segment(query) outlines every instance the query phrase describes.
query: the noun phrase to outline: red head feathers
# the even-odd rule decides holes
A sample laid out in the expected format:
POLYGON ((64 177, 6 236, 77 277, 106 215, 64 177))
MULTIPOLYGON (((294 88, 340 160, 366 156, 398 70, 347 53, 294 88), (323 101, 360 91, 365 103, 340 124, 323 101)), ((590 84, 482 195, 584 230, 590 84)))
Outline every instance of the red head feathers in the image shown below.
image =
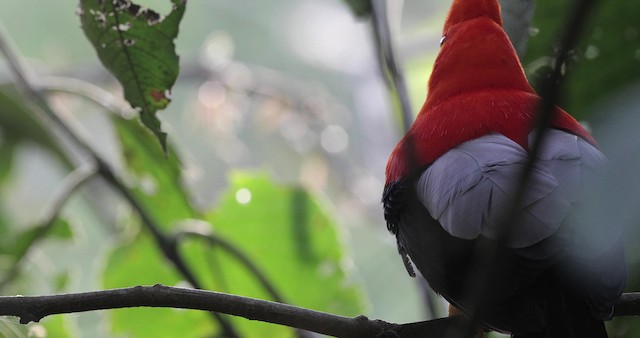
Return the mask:
MULTIPOLYGON (((445 23, 443 34, 443 43, 428 83, 428 96, 414 123, 408 132, 395 148, 387 165, 387 184, 403 179, 430 164, 447 151, 467 141, 492 133, 501 133, 527 149, 527 138, 535 124, 535 116, 540 99, 529 84, 515 51, 503 29, 498 0, 455 0, 445 23)), ((560 129, 577 135, 595 144, 593 138, 573 118, 560 108, 556 108, 550 127, 560 129)))

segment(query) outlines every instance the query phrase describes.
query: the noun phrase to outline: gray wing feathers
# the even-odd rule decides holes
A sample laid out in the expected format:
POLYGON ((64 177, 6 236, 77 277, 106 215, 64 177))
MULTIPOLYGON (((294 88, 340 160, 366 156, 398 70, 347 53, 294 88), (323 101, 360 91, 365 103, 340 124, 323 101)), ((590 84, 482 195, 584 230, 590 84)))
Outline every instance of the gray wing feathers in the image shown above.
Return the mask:
MULTIPOLYGON (((496 238, 496 228, 506 213, 516 192, 520 178, 526 164, 527 154, 523 148, 503 135, 491 134, 465 143, 443 155, 428 168, 419 179, 417 189, 419 197, 433 218, 437 219, 447 232, 458 238, 473 239, 481 235, 490 238, 496 238)), ((521 248, 533 245, 554 234, 560 226, 570 220, 569 213, 579 197, 582 184, 587 174, 595 172, 604 161, 603 155, 594 147, 574 135, 557 130, 548 130, 545 136, 545 141, 530 177, 530 183, 519 209, 518 217, 511 225, 511 235, 506 244, 514 248, 521 248)))

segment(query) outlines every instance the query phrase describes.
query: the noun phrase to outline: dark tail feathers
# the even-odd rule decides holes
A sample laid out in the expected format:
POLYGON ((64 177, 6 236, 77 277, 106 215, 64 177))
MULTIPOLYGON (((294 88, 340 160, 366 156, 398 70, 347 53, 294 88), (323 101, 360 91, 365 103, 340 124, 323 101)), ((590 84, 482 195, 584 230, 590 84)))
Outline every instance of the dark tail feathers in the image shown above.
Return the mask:
POLYGON ((603 320, 596 318, 585 300, 565 292, 558 290, 559 295, 549 297, 546 306, 546 315, 547 324, 545 328, 542 332, 519 334, 514 334, 512 338, 608 338, 605 328, 603 320))

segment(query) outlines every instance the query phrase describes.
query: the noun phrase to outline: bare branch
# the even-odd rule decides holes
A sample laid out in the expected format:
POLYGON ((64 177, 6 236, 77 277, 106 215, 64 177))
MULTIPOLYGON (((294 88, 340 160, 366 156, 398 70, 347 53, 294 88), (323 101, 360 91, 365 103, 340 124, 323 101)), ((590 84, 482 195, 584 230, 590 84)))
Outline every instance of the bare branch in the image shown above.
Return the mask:
POLYGON ((618 302, 614 307, 613 317, 632 316, 640 316, 640 293, 636 292, 632 293, 626 293, 622 294, 618 302))
POLYGON ((403 338, 420 337, 460 337, 459 330, 464 319, 460 317, 444 318, 431 321, 397 325, 378 320, 370 320, 364 316, 350 318, 279 303, 217 292, 155 285, 81 293, 43 296, 22 296, 0 297, 0 315, 19 317, 21 323, 37 322, 48 315, 133 307, 166 307, 219 312, 265 322, 278 324, 338 337, 371 338, 379 337, 383 338, 399 337, 403 338))
POLYGON ((290 326, 330 335, 356 337, 375 337, 376 333, 372 329, 382 329, 386 324, 371 325, 369 320, 363 317, 350 318, 338 316, 279 303, 215 292, 155 285, 72 294, 25 297, 21 296, 7 297, 0 297, 0 315, 20 316, 20 322, 24 324, 32 321, 37 322, 47 315, 131 307, 167 307, 221 312, 255 320, 290 326))
MULTIPOLYGON (((383 338, 443 337, 448 338, 463 337, 461 330, 467 322, 463 317, 450 317, 428 321, 404 324, 395 324, 377 320, 371 320, 363 316, 350 318, 275 302, 210 291, 170 287, 159 285, 151 286, 139 286, 128 288, 69 294, 41 296, 8 296, 0 297, 0 315, 20 317, 20 323, 36 322, 49 315, 111 309, 137 307, 166 307, 219 312, 265 322, 292 327, 338 337, 373 338, 378 337, 383 338)), ((623 294, 614 312, 614 316, 640 315, 640 292, 623 294)))

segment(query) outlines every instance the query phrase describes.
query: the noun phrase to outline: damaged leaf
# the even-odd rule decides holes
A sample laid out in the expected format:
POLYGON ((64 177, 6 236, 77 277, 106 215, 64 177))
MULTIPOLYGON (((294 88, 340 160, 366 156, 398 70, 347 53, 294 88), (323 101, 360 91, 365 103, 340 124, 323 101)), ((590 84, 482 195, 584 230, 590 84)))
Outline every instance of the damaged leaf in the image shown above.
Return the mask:
POLYGON ((103 65, 116 77, 123 87, 125 99, 139 112, 142 123, 153 132, 164 150, 166 150, 166 134, 161 129, 161 124, 156 115, 157 111, 166 107, 170 102, 170 91, 179 73, 179 58, 175 51, 174 40, 177 36, 180 22, 185 10, 186 0, 172 0, 172 10, 165 18, 151 9, 142 7, 128 0, 81 0, 78 9, 83 31, 94 47, 103 65))

